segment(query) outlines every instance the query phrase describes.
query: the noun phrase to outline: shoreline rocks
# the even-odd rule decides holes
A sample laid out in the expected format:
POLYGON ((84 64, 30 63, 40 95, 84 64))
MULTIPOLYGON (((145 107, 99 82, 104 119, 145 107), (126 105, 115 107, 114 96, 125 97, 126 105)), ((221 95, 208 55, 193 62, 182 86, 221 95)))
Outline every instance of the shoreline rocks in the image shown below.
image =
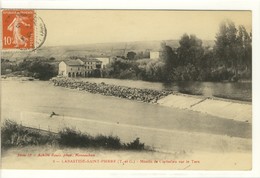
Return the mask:
POLYGON ((109 84, 105 84, 104 82, 100 83, 93 83, 86 81, 81 81, 70 78, 52 78, 51 81, 52 82, 54 86, 58 86, 72 89, 76 89, 86 91, 94 94, 98 93, 107 96, 113 96, 130 100, 140 101, 148 103, 155 103, 160 99, 170 94, 172 94, 172 92, 168 91, 163 91, 165 90, 160 91, 149 89, 143 89, 120 86, 109 84))

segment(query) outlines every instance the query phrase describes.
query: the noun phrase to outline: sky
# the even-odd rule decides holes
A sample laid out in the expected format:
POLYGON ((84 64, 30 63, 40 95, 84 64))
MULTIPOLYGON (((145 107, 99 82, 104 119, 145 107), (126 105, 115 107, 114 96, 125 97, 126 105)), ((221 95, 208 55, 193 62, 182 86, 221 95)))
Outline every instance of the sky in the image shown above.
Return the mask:
POLYGON ((232 20, 237 25, 243 25, 250 31, 252 27, 251 11, 175 11, 135 10, 40 10, 36 12, 43 20, 47 29, 47 37, 44 46, 77 45, 95 43, 122 42, 140 41, 161 40, 170 40, 168 39, 178 40, 185 33, 190 34, 194 34, 199 38, 205 40, 214 40, 219 28, 219 25, 223 20, 228 19, 232 20))

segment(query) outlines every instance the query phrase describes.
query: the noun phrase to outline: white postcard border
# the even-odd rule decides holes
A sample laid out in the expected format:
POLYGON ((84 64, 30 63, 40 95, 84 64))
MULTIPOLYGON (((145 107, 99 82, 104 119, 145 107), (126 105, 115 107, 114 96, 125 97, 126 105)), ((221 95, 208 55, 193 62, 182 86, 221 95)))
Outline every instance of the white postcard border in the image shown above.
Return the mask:
POLYGON ((90 0, 86 1, 78 0, 19 0, 1 0, 1 8, 24 9, 143 9, 188 10, 251 10, 253 17, 253 97, 253 167, 251 171, 178 171, 174 170, 162 171, 151 170, 143 171, 118 171, 114 170, 94 171, 90 170, 86 171, 51 171, 21 170, 1 170, 1 178, 17 178, 15 177, 23 178, 44 178, 48 177, 63 178, 75 177, 79 178, 92 177, 102 177, 121 178, 122 176, 127 177, 175 177, 260 177, 260 122, 259 118, 260 114, 259 106, 260 106, 260 82, 260 70, 257 68, 260 67, 260 52, 259 48, 260 44, 260 0, 201 0, 177 0, 173 1, 167 0, 90 0))

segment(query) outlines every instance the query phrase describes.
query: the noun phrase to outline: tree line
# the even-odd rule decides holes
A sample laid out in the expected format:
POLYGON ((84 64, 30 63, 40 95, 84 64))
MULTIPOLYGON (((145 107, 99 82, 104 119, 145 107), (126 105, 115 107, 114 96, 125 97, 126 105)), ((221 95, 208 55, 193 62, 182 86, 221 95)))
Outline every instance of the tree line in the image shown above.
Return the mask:
POLYGON ((52 57, 48 59, 44 58, 40 58, 40 59, 36 57, 37 58, 24 59, 18 63, 16 62, 12 62, 8 59, 1 59, 1 74, 4 75, 15 75, 15 76, 19 75, 29 77, 33 77, 40 80, 48 80, 58 74, 58 62, 52 57))
POLYGON ((161 56, 159 60, 135 60, 135 52, 129 52, 127 56, 128 60, 120 59, 111 63, 104 72, 104 77, 128 79, 136 79, 152 81, 158 81, 165 82, 190 80, 191 81, 228 81, 251 80, 252 76, 252 32, 249 33, 243 25, 235 26, 234 22, 227 20, 220 24, 218 33, 216 35, 214 47, 207 46, 203 46, 203 41, 195 35, 184 34, 180 39, 178 48, 173 48, 169 46, 164 42, 161 43, 161 56))

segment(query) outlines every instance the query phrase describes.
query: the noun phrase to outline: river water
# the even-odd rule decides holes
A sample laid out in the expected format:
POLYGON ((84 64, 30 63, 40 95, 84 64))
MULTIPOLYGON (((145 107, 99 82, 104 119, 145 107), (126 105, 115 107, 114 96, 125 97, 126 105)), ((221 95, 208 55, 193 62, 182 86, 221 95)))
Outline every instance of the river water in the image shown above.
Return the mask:
MULTIPOLYGON (((205 114, 191 111, 171 108, 149 103, 145 103, 97 94, 93 94, 83 91, 79 91, 75 89, 71 89, 60 87, 55 87, 51 82, 35 81, 6 81, 4 79, 1 83, 1 108, 2 116, 6 119, 10 117, 12 113, 16 112, 20 113, 27 112, 44 113, 49 115, 53 111, 61 116, 65 116, 83 118, 87 119, 118 124, 123 124, 154 128, 172 130, 181 130, 191 132, 199 132, 233 136, 246 138, 251 137, 251 124, 234 121, 229 119, 223 119, 205 114)), ((154 85, 158 87, 159 83, 154 85)))
POLYGON ((120 85, 123 86, 141 88, 145 88, 157 90, 169 90, 178 92, 186 94, 196 95, 200 95, 208 97, 216 97, 232 99, 244 101, 251 101, 252 99, 252 83, 250 82, 236 82, 238 83, 232 82, 196 82, 190 81, 180 82, 168 83, 150 82, 142 81, 124 80, 116 79, 96 78, 85 78, 81 79, 78 80, 81 80, 99 83, 104 82, 108 84, 120 85))

